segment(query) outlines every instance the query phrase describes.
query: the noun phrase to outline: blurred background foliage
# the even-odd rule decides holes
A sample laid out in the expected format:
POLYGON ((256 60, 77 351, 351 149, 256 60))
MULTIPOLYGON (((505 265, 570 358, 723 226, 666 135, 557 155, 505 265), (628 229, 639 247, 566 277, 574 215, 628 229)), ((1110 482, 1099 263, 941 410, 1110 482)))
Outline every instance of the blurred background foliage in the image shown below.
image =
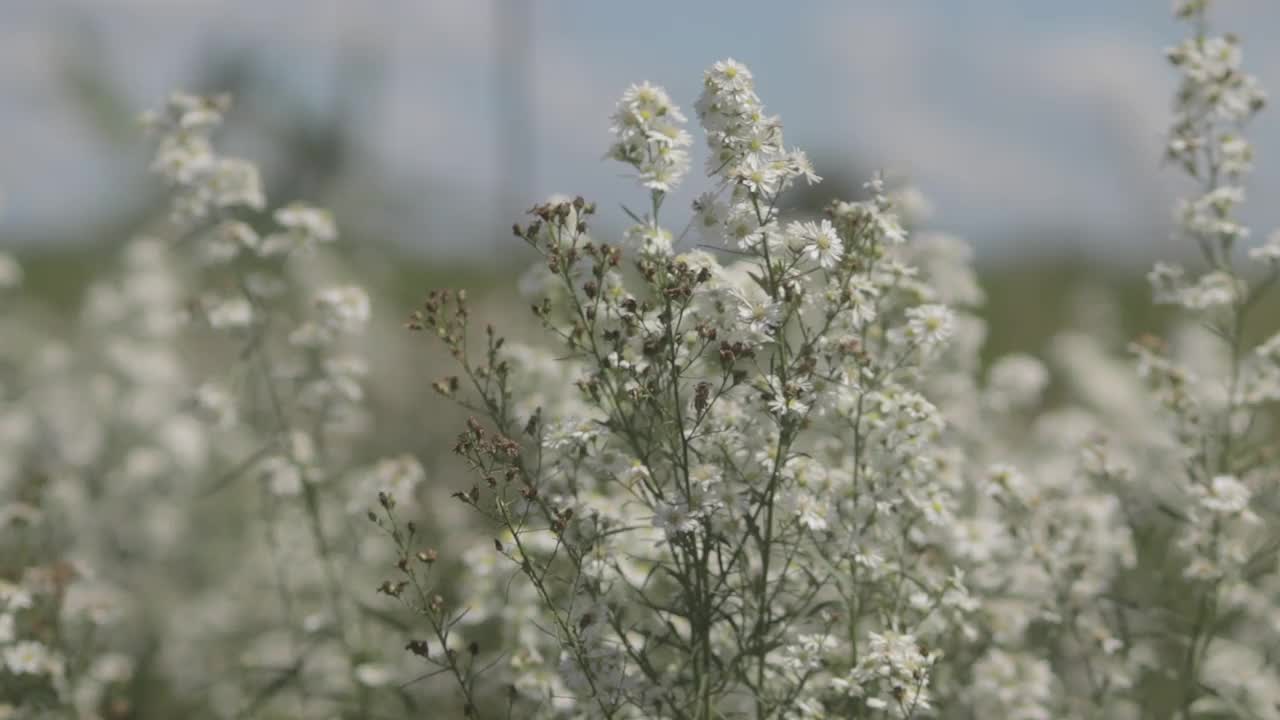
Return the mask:
MULTIPOLYGON (((508 169, 484 189, 464 231, 434 228, 421 220, 421 211, 433 212, 457 193, 444 170, 435 171, 432 148, 406 149, 423 164, 427 183, 409 183, 370 150, 361 113, 387 85, 390 59, 366 46, 338 47, 323 102, 300 90, 263 49, 230 38, 197 50, 196 71, 182 89, 200 94, 231 93, 236 103, 228 119, 228 149, 259 162, 272 201, 299 199, 333 208, 344 240, 339 246, 355 275, 376 292, 374 313, 383 320, 403 318, 432 287, 466 288, 505 330, 519 335, 531 320, 514 290, 532 257, 505 229, 520 218, 520 209, 544 198, 531 194, 538 157, 524 115, 535 111, 522 87, 534 51, 526 27, 532 11, 522 4, 495 0, 490 13, 493 57, 490 81, 498 115, 493 145, 508 169)), ((984 360, 1012 352, 1029 352, 1051 362, 1051 338, 1062 329, 1101 321, 1114 328, 1119 352, 1128 338, 1163 330, 1167 314, 1151 304, 1145 273, 1155 256, 1179 255, 1155 239, 1168 232, 1166 218, 1154 216, 1123 239, 1098 230, 1083 208, 1078 222, 1030 223, 1020 214, 1003 221, 998 210, 978 246, 977 265, 986 300, 980 312, 989 325, 984 360), (1131 246, 1131 252, 1097 252, 1108 241, 1131 246)), ((71 11, 59 16, 61 44, 51 75, 75 122, 118 175, 103 192, 118 200, 102 209, 71 208, 47 222, 0 225, 0 247, 13 253, 24 267, 27 301, 46 305, 52 329, 75 314, 91 278, 111 263, 120 247, 163 213, 164 189, 145 173, 146 139, 137 122, 138 109, 111 58, 105 30, 92 13, 71 11)), ((385 364, 393 380, 373 398, 409 428, 441 406, 426 388, 435 370, 416 375, 403 367, 423 368, 407 335, 375 356, 401 356, 385 364)), ((794 193, 794 207, 816 214, 833 198, 861 197, 861 184, 876 171, 872 159, 847 161, 848 151, 810 147, 823 183, 794 193)), ((407 440, 424 455, 440 455, 442 434, 429 433, 432 443, 410 430, 386 437, 388 447, 407 440)), ((604 208, 595 235, 620 239, 626 216, 604 208)), ((1255 334, 1271 333, 1280 323, 1275 311, 1259 313, 1255 334)), ((949 218, 939 215, 925 225, 946 231, 949 218)), ((1135 199, 1159 193, 1151 188, 1132 188, 1135 199)), ((1149 173, 1155 186, 1163 168, 1152 165, 1149 173)), ((771 109, 786 118, 790 109, 775 102, 771 109)), ((593 197, 590 187, 563 189, 593 197)), ((603 129, 607 117, 590 118, 603 129)))

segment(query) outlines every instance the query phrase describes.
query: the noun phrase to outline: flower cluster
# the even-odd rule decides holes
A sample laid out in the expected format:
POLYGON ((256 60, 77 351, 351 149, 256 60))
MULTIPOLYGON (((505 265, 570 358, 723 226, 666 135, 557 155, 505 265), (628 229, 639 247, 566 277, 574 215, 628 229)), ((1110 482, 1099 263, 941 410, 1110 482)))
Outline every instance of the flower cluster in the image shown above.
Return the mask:
MULTIPOLYGON (((467 555, 470 568, 506 565, 511 571, 470 573, 461 605, 435 607, 429 597, 406 594, 420 582, 393 514, 375 517, 405 552, 404 577, 383 586, 428 619, 438 642, 421 653, 427 662, 456 677, 468 708, 477 713, 474 665, 455 649, 470 623, 499 617, 512 651, 508 667, 522 717, 710 717, 714 713, 820 718, 831 712, 928 713, 933 706, 932 668, 961 634, 935 617, 968 618, 975 610, 962 574, 943 550, 958 496, 943 476, 951 452, 941 411, 918 388, 925 368, 942 359, 959 320, 935 295, 924 293, 904 249, 906 233, 879 181, 866 202, 835 202, 821 221, 783 219, 778 198, 797 179, 817 180, 802 152, 782 149, 780 121, 764 115, 747 68, 728 60, 708 71, 699 113, 717 159, 710 168, 719 189, 694 203, 704 230, 729 242, 737 261, 725 265, 710 251, 681 252, 660 218, 665 190, 640 179, 652 201, 620 245, 593 240, 589 226, 597 209, 581 197, 539 204, 514 232, 541 256, 550 291, 533 309, 562 350, 508 346, 490 326, 483 354, 469 350, 466 296, 435 292, 408 324, 444 340, 464 372, 433 383, 442 396, 462 399, 465 385, 479 396, 464 402, 477 412, 454 448, 484 480, 455 496, 495 525, 489 560, 467 555), (533 393, 542 399, 535 407, 518 399, 533 393), (631 253, 635 284, 623 273, 631 253)), ((662 98, 662 117, 679 115, 660 90, 645 85, 627 92, 620 106, 629 118, 642 98, 662 98)), ((633 136, 615 120, 620 145, 633 136)))
MULTIPOLYGON (((509 345, 489 326, 484 353, 470 351, 465 296, 435 292, 409 323, 442 339, 463 370, 433 386, 475 413, 454 448, 479 478, 454 496, 492 526, 493 544, 468 552, 461 599, 407 602, 430 621, 439 643, 419 654, 455 677, 471 715, 502 711, 477 699, 483 676, 456 648, 495 620, 508 655, 494 654, 511 689, 505 712, 544 718, 1115 717, 1271 716, 1275 683, 1245 680, 1268 663, 1271 633, 1244 634, 1273 611, 1274 563, 1263 529, 1266 405, 1280 396, 1280 338, 1247 350, 1244 317, 1280 271, 1278 239, 1251 252, 1272 274, 1254 287, 1232 266, 1233 246, 1249 236, 1235 216, 1252 153, 1239 131, 1263 103, 1256 81, 1240 71, 1238 40, 1205 36, 1207 1, 1178 5, 1197 35, 1169 54, 1184 76, 1169 154, 1205 185, 1201 195, 1180 205, 1179 221, 1211 267, 1194 281, 1180 267, 1160 263, 1151 274, 1156 298, 1197 314, 1229 352, 1209 352, 1205 335, 1181 334, 1196 367, 1175 359, 1164 342, 1149 337, 1132 344, 1140 365, 1135 374, 1102 336, 1065 331, 1054 340, 1056 366, 1019 354, 980 363, 982 297, 963 242, 939 233, 912 237, 879 178, 868 184, 870 200, 831 203, 824 218, 784 218, 779 199, 798 179, 818 180, 804 154, 783 145, 781 121, 765 113, 749 69, 729 59, 708 69, 696 110, 708 140, 713 189, 696 199, 691 223, 711 244, 687 251, 659 219, 668 183, 654 184, 640 163, 686 143, 667 93, 647 84, 633 87, 619 104, 612 157, 640 168, 650 201, 619 244, 602 242, 589 232, 596 206, 581 198, 548 200, 514 233, 541 256, 535 313, 560 348, 509 345), (1068 400, 1049 404, 1051 380, 1069 391, 1068 400)), ((391 513, 378 520, 409 556, 391 513)), ((411 568, 393 590, 420 582, 411 568)))
MULTIPOLYGON (((77 328, 60 338, 49 335, 41 314, 0 312, 5 342, 0 350, 0 717, 116 718, 171 709, 139 710, 136 703, 165 697, 147 688, 165 687, 184 703, 198 696, 212 718, 272 714, 331 715, 354 705, 367 714, 399 703, 372 696, 372 689, 399 678, 377 657, 395 636, 361 614, 359 598, 375 581, 365 562, 379 554, 337 552, 350 536, 343 528, 363 510, 368 493, 386 491, 412 506, 425 473, 413 457, 371 458, 357 443, 370 424, 364 398, 367 363, 351 341, 370 324, 372 299, 314 250, 338 239, 333 217, 325 210, 295 203, 269 213, 257 170, 250 162, 218 154, 213 138, 230 100, 177 95, 146 120, 158 137, 153 168, 172 188, 171 220, 127 244, 116 267, 87 287, 77 328)), ((0 257, 0 311, 5 309, 23 275, 15 261, 0 257)))
POLYGON ((1280 339, 1254 325, 1280 275, 1280 231, 1255 245, 1240 212, 1254 155, 1244 133, 1266 98, 1242 64, 1239 39, 1209 33, 1210 0, 1177 1, 1191 36, 1167 54, 1181 77, 1167 152, 1196 188, 1176 209, 1178 236, 1203 259, 1197 268, 1158 262, 1149 274, 1154 299, 1175 312, 1168 332, 1125 342, 1096 295, 1079 302, 1080 329, 1062 328, 1043 355, 984 356, 983 292, 963 240, 920 229, 920 194, 873 177, 861 199, 838 200, 812 216, 790 211, 786 194, 801 181, 820 182, 805 154, 784 144, 781 120, 766 113, 749 69, 729 59, 707 69, 695 110, 708 144, 708 188, 674 224, 666 201, 688 173, 692 140, 679 107, 661 87, 633 85, 617 104, 608 156, 634 172, 644 199, 615 240, 599 229, 596 205, 582 197, 551 197, 512 229, 536 262, 522 283, 546 342, 510 343, 465 291, 433 290, 406 325, 439 345, 457 366, 428 385, 467 412, 441 483, 385 433, 377 398, 406 392, 402 377, 380 390, 380 299, 329 253, 340 233, 329 211, 298 202, 270 209, 255 165, 220 153, 215 140, 231 101, 178 95, 146 119, 157 136, 153 169, 172 190, 171 212, 93 279, 63 333, 27 295, 17 259, 0 257, 0 717, 432 717, 642 720, 878 718, 1274 718, 1280 708, 1277 405, 1280 400, 1280 339))
POLYGON ((647 83, 631 86, 618 103, 614 113, 612 130, 615 140, 608 153, 608 157, 632 165, 638 172, 643 186, 655 191, 668 192, 679 184, 688 170, 690 161, 687 148, 692 144, 691 136, 682 128, 687 119, 671 101, 665 90, 647 83))

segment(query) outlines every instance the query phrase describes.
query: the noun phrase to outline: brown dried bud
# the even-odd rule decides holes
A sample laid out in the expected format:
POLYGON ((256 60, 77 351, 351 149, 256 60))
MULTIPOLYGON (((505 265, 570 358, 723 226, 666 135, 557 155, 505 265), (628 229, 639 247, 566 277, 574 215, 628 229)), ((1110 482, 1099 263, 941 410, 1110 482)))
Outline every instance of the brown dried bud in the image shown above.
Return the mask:
POLYGON ((699 382, 695 389, 694 403, 695 411, 700 414, 707 408, 711 389, 710 382, 699 382))

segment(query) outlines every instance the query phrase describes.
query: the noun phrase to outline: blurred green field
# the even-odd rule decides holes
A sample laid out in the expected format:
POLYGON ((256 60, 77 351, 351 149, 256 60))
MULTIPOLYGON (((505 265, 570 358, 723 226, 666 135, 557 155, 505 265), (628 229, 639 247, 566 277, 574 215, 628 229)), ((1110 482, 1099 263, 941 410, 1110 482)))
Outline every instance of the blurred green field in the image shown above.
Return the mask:
MULTIPOLYGON (((1011 352, 1042 353, 1057 329, 1078 326, 1083 303, 1102 302, 1116 311, 1106 317, 1125 338, 1163 331, 1171 314, 1152 303, 1144 266, 1102 265, 1077 256, 1017 263, 978 264, 979 280, 987 299, 978 313, 989 325, 983 356, 985 362, 1011 352)), ((472 261, 440 261, 387 245, 378 247, 356 241, 344 244, 342 250, 350 254, 353 245, 362 249, 351 258, 362 268, 359 272, 390 306, 379 311, 407 315, 431 288, 466 289, 477 297, 510 296, 519 276, 533 258, 514 237, 505 265, 484 256, 472 261)), ((73 313, 90 279, 116 256, 117 244, 106 244, 83 247, 64 245, 39 247, 25 243, 15 255, 24 266, 26 291, 60 313, 73 313)), ((1258 314, 1251 332, 1264 335, 1280 327, 1272 302, 1258 314)), ((518 313, 506 316, 506 322, 523 320, 518 313)))

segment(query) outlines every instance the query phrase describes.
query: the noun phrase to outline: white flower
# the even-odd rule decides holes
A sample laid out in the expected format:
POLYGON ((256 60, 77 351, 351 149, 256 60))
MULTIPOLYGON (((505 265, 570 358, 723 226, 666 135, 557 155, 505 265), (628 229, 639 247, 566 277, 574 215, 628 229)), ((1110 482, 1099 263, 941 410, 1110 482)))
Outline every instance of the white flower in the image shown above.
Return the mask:
POLYGON ((305 321, 289 333, 288 342, 293 346, 308 348, 317 348, 325 346, 333 340, 333 334, 329 329, 317 322, 305 321))
POLYGON ((1185 308, 1199 310, 1211 307, 1234 304, 1244 291, 1241 281, 1230 273, 1219 271, 1204 274, 1194 285, 1184 288, 1180 294, 1179 301, 1185 308))
POLYGON ((794 500, 795 504, 795 513, 801 526, 816 532, 828 530, 828 522, 826 516, 829 506, 822 500, 809 492, 797 492, 794 500))
POLYGON ((208 182, 213 194, 215 204, 223 208, 243 206, 259 210, 263 208, 266 202, 258 169, 253 163, 237 158, 219 158, 216 162, 214 170, 208 182))
POLYGON ((717 241, 723 238, 723 225, 728 221, 729 207, 716 193, 707 192, 698 196, 693 202, 692 207, 695 214, 695 223, 702 236, 709 241, 713 240, 717 241))
POLYGON ((1257 356, 1261 358, 1268 359, 1274 362, 1280 361, 1280 333, 1276 333, 1256 347, 1254 351, 1257 356))
POLYGON ((754 335, 767 335, 777 325, 781 318, 782 309, 781 305, 762 292, 753 291, 749 297, 746 293, 734 291, 733 295, 738 301, 737 316, 748 332, 754 335))
POLYGON ((723 471, 719 466, 709 463, 702 463, 691 468, 689 474, 690 481, 697 487, 704 492, 710 491, 723 482, 723 471))
POLYGON ((321 311, 323 324, 331 329, 342 332, 354 332, 362 329, 369 319, 371 311, 369 297, 363 288, 354 285, 329 288, 321 291, 316 296, 315 303, 321 311))
POLYGON ((688 506, 670 502, 660 502, 654 507, 653 526, 662 530, 669 537, 682 533, 691 532, 698 528, 698 519, 688 506))
POLYGON ((90 676, 102 683, 113 683, 126 681, 132 677, 134 668, 133 660, 130 656, 120 653, 106 653, 94 659, 90 672, 90 676))
MULTIPOLYGON (((1258 247, 1250 249, 1249 256, 1254 259, 1272 264, 1280 264, 1280 230, 1275 230, 1268 237, 1266 243, 1258 247)), ((0 285, 4 285, 1 281, 0 285)))
POLYGON ((577 448, 584 447, 601 434, 601 427, 598 422, 589 418, 568 418, 562 421, 549 426, 543 440, 544 444, 548 449, 577 448))
POLYGON ((327 210, 298 203, 294 203, 275 211, 274 217, 277 223, 282 227, 288 230, 297 232, 310 240, 323 243, 332 242, 337 239, 337 230, 333 215, 327 210))
POLYGON ((669 192, 679 184, 689 167, 689 156, 686 149, 693 141, 683 127, 686 119, 662 88, 646 83, 630 86, 619 101, 614 113, 612 131, 616 139, 608 151, 609 157, 633 166, 639 171, 642 185, 654 191, 669 192))
POLYGON ((205 247, 205 254, 207 259, 215 263, 226 262, 236 258, 243 249, 254 249, 258 247, 260 239, 255 231, 246 223, 232 220, 228 220, 221 223, 208 237, 205 247))
POLYGON ((206 314, 210 325, 216 329, 235 329, 247 327, 253 322, 254 314, 252 304, 246 299, 242 297, 233 297, 213 301, 212 306, 207 309, 206 314))
POLYGON ((410 455, 402 455, 394 458, 383 459, 376 464, 371 472, 372 480, 378 491, 387 493, 400 503, 406 503, 412 501, 416 487, 426 480, 425 472, 418 460, 410 455))
POLYGON ((801 242, 803 255, 825 269, 834 268, 844 256, 844 245, 830 221, 824 219, 820 223, 814 222, 795 223, 787 230, 801 242))
POLYGON ((1014 354, 1001 357, 992 366, 988 374, 988 386, 990 391, 999 395, 1000 403, 1012 407, 1029 407, 1038 403, 1049 382, 1049 374, 1043 363, 1030 355, 1014 354))
POLYGON ((673 254, 673 238, 671 232, 662 228, 656 228, 650 225, 635 225, 627 231, 627 237, 639 246, 642 255, 657 258, 667 258, 673 254))
POLYGON ((834 679, 833 686, 851 695, 865 696, 868 707, 879 709, 903 706, 926 712, 931 708, 928 687, 931 668, 938 658, 936 653, 925 653, 921 644, 912 634, 905 634, 891 629, 880 633, 870 632, 867 652, 847 677, 834 679))
POLYGON ((776 189, 781 176, 776 167, 756 154, 752 154, 747 157, 745 161, 734 169, 734 178, 749 190, 755 193, 766 195, 773 193, 776 189))
POLYGON ((1212 511, 1224 514, 1236 514, 1244 512, 1248 507, 1251 496, 1249 488, 1232 475, 1219 475, 1212 478, 1208 488, 1195 487, 1202 506, 1212 511))
POLYGON ((838 648, 839 644, 835 638, 829 635, 807 634, 801 634, 784 647, 782 664, 789 670, 799 675, 811 670, 820 668, 829 653, 838 648))
POLYGON ((1028 482, 1025 476, 1015 467, 1011 465, 1001 463, 991 466, 988 472, 989 482, 985 489, 988 494, 999 497, 1023 498, 1027 492, 1028 482))
POLYGON ((334 242, 337 238, 337 230, 332 214, 326 210, 298 203, 295 203, 275 211, 274 218, 281 227, 282 231, 271 234, 262 241, 258 252, 265 256, 284 254, 296 251, 308 252, 318 244, 334 242))
POLYGON ((102 626, 115 624, 124 616, 126 599, 120 590, 98 582, 79 582, 69 586, 62 609, 65 617, 80 616, 87 618, 96 625, 102 626))
POLYGON ((301 468, 287 457, 273 456, 262 461, 259 469, 267 483, 269 491, 277 497, 289 497, 299 495, 303 488, 303 473, 301 468))
POLYGON ((354 674, 357 680, 366 687, 375 688, 386 686, 394 679, 394 674, 389 666, 379 663, 361 663, 355 667, 354 674))
POLYGON ((731 58, 715 62, 706 73, 705 82, 708 86, 713 87, 720 93, 731 95, 749 92, 753 86, 753 75, 745 65, 731 58))
POLYGON ((237 410, 235 401, 229 392, 222 386, 213 382, 206 382, 198 387, 195 394, 195 400, 197 405, 210 419, 215 427, 228 428, 235 424, 237 416, 237 410))
POLYGON ((908 336, 922 345, 927 347, 943 343, 949 339, 954 329, 954 315, 950 309, 942 305, 930 304, 911 308, 906 311, 908 336))
POLYGON ((51 670, 54 659, 43 644, 32 641, 24 641, 4 650, 4 661, 10 672, 17 675, 28 674, 42 674, 51 670))
POLYGON ((983 518, 964 518, 951 527, 952 547, 958 556, 968 559, 977 564, 987 563, 1001 551, 1005 544, 1005 532, 1002 523, 983 518))
POLYGON ((972 694, 982 717, 1001 718, 1009 720, 1050 720, 1056 716, 1051 712, 1055 679, 1049 664, 1042 659, 1031 655, 1013 655, 998 649, 991 649, 974 666, 972 694))
POLYGON ((32 608, 34 601, 30 591, 23 587, 0 579, 0 607, 11 611, 32 608))

